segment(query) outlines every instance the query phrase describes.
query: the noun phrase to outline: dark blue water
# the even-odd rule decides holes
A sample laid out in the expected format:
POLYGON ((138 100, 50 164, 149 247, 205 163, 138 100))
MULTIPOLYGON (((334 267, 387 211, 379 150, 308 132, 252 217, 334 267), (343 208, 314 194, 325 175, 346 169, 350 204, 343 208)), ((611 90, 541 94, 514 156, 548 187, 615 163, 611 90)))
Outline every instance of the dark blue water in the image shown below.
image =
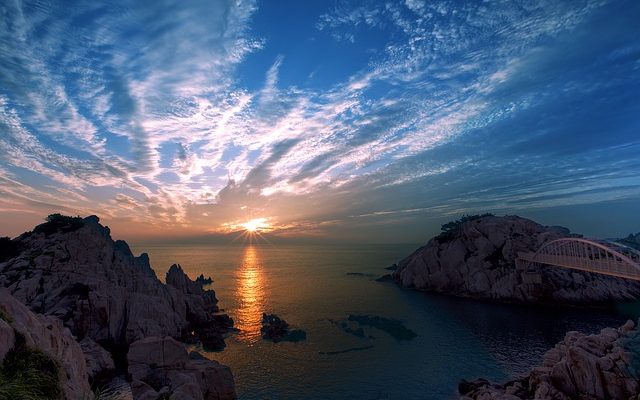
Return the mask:
POLYGON ((379 283, 373 279, 386 272, 384 268, 408 254, 418 246, 339 246, 277 245, 232 246, 210 245, 150 246, 142 244, 133 247, 135 252, 147 251, 150 255, 152 265, 161 279, 172 262, 180 263, 189 275, 194 277, 202 273, 213 276, 215 289, 221 306, 233 317, 240 332, 229 337, 225 351, 205 355, 231 366, 240 399, 454 399, 459 379, 481 377, 502 381, 522 373, 541 361, 542 355, 570 330, 594 332, 606 326, 618 326, 626 320, 625 312, 610 312, 554 307, 539 308, 481 302, 401 289, 392 283, 379 283), (413 340, 399 340, 376 328, 364 327, 365 338, 357 337, 342 330, 334 321, 346 319, 350 314, 374 315, 401 320, 405 326, 417 334, 413 340), (259 332, 262 312, 276 313, 295 327, 307 330, 307 340, 297 343, 273 343, 261 340, 259 332), (346 275, 353 271, 362 275, 346 275))

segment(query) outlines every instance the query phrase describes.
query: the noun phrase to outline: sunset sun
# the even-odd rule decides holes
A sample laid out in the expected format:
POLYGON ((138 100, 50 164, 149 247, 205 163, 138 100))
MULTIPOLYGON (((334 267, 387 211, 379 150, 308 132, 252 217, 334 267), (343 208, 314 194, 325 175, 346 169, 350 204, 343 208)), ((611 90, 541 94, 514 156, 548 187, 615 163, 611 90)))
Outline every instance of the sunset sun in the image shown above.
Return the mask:
POLYGON ((269 228, 269 225, 266 218, 255 218, 257 219, 252 219, 240 225, 249 233, 254 233, 269 228))

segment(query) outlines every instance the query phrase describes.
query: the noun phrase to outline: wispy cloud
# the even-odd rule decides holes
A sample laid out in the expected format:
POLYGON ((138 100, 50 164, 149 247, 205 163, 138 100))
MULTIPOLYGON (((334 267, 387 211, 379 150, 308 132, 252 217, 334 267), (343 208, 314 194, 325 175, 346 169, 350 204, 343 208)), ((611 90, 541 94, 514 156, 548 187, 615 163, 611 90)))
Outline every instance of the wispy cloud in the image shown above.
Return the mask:
MULTIPOLYGON (((639 167, 624 157, 619 166, 602 154, 613 147, 627 158, 639 143, 633 127, 639 72, 633 28, 637 5, 617 25, 605 23, 619 12, 606 1, 511 3, 490 6, 483 2, 411 1, 336 2, 316 18, 314 43, 328 41, 306 52, 341 46, 363 55, 352 73, 318 87, 291 80, 301 56, 278 48, 265 64, 249 72, 258 84, 246 85, 239 69, 254 54, 267 54, 271 42, 251 29, 252 18, 261 11, 253 1, 225 1, 193 4, 165 1, 145 5, 129 4, 4 2, 1 6, 0 45, 0 166, 6 198, 0 205, 7 212, 27 208, 27 198, 53 207, 63 205, 80 213, 96 212, 118 220, 170 224, 175 231, 205 232, 250 218, 266 218, 290 232, 355 223, 356 216, 393 219, 416 213, 450 213, 481 208, 512 210, 569 202, 600 201, 606 193, 620 197, 636 195, 637 180, 623 171, 639 167), (571 188, 573 176, 583 177, 581 189, 571 188), (568 171, 585 162, 578 175, 568 171), (563 149, 562 161, 551 153, 563 149), (597 172, 609 167, 612 177, 597 172)), ((323 70, 315 65, 302 76, 317 79, 323 70)))

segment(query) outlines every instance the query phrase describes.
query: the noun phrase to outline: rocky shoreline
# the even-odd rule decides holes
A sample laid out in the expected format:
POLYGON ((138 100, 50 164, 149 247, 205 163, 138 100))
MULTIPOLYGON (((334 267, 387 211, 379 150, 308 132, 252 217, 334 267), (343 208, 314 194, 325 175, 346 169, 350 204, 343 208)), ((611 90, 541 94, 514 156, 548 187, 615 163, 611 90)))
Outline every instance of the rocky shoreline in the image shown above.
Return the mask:
POLYGON ((561 268, 540 268, 532 272, 519 271, 514 265, 519 251, 536 251, 543 243, 559 238, 574 236, 566 227, 544 226, 530 220, 516 216, 504 216, 482 215, 443 225, 443 232, 430 240, 427 244, 399 262, 390 277, 404 287, 476 299, 535 304, 556 304, 595 306, 607 306, 622 301, 632 301, 640 299, 640 282, 633 281, 597 274, 561 268))
POLYGON ((60 361, 65 372, 61 385, 69 399, 92 397, 88 387, 108 387, 113 379, 124 374, 131 378, 125 382, 135 398, 171 397, 185 399, 235 399, 234 379, 229 368, 204 357, 189 358, 184 343, 201 342, 206 349, 218 350, 224 347, 224 336, 234 323, 227 315, 219 313, 215 291, 202 289, 202 284, 191 280, 177 264, 169 268, 165 284, 157 278, 145 253, 135 258, 126 243, 111 239, 109 228, 101 225, 95 215, 85 218, 51 215, 47 222, 13 240, 3 242, 0 263, 0 288, 0 311, 12 322, 0 321, 0 336, 7 338, 5 348, 0 349, 0 357, 16 344, 10 337, 26 336, 46 326, 48 333, 32 338, 28 343, 60 361))
POLYGON ((471 382, 463 381, 459 384, 460 400, 511 400, 544 399, 564 400, 577 399, 637 399, 640 392, 640 331, 631 320, 619 328, 605 328, 599 334, 585 335, 579 332, 568 332, 563 340, 545 354, 541 365, 534 368, 525 376, 503 384, 493 384, 483 378, 471 382))

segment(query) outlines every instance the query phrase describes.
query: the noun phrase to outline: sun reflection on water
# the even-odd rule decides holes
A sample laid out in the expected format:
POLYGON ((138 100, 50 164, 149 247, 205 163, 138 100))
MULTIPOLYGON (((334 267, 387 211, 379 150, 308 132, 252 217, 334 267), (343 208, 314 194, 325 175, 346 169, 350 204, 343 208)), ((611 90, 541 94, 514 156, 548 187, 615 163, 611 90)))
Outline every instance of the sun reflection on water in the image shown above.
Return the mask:
POLYGON ((244 249, 242 264, 237 273, 238 285, 236 291, 236 296, 238 304, 238 309, 235 316, 235 325, 240 331, 238 335, 238 339, 246 342, 253 343, 260 339, 260 333, 262 314, 264 311, 265 288, 261 262, 257 248, 254 246, 249 246, 244 249))

